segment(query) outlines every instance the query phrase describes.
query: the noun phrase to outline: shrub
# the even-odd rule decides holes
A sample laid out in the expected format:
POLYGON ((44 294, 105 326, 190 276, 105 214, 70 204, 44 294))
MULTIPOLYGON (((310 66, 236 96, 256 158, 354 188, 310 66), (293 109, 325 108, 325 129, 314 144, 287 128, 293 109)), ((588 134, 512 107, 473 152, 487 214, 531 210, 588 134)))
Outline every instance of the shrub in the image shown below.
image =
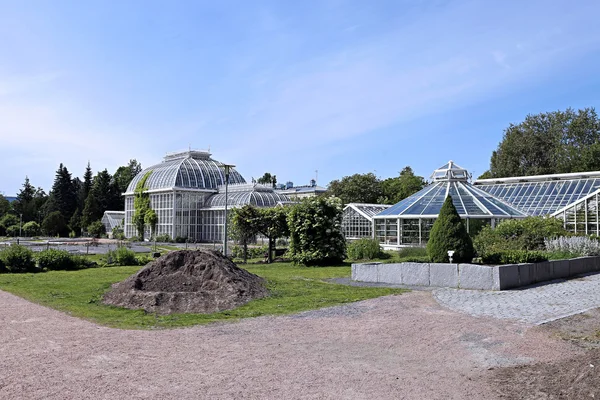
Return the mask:
POLYGON ((474 255, 474 251, 472 241, 465 228, 456 209, 453 204, 451 196, 448 196, 445 201, 435 222, 431 230, 429 240, 427 246, 427 254, 432 262, 437 262, 444 263, 449 261, 448 251, 453 249, 454 253, 452 258, 454 263, 471 262, 474 255))
POLYGON ((121 240, 125 240, 126 238, 124 234, 123 227, 121 226, 115 226, 112 230, 112 238, 114 239, 121 240))
POLYGON ((13 245, 0 251, 0 259, 10 272, 36 272, 35 263, 33 256, 33 252, 25 247, 20 245, 13 245))
POLYGON ((8 272, 8 268, 7 270, 5 263, 4 265, 4 262, 0 256, 0 273, 4 273, 8 272))
POLYGON ((548 256, 544 253, 540 251, 514 250, 505 250, 507 251, 491 252, 482 256, 482 261, 486 264, 509 264, 532 263, 542 262, 548 260, 548 256))
POLYGON ((134 252, 126 247, 119 247, 113 251, 109 251, 107 255, 107 262, 110 264, 114 264, 122 266, 131 266, 138 265, 138 261, 134 252))
POLYGON ((381 249, 379 243, 377 239, 366 238, 362 238, 349 244, 347 249, 348 253, 348 258, 355 260, 371 260, 379 257, 381 253, 381 249))
POLYGON ((188 239, 187 237, 178 236, 175 238, 175 242, 178 243, 186 243, 188 239))
POLYGON ((6 232, 7 236, 15 237, 19 236, 20 232, 20 228, 19 225, 13 225, 6 228, 6 232))
POLYGON ((64 250, 51 249, 47 249, 37 253, 36 257, 39 267, 43 270, 74 270, 79 268, 78 264, 72 255, 68 252, 64 250))
POLYGON ((484 227, 474 241, 475 248, 478 254, 483 257, 486 253, 510 250, 545 250, 545 245, 544 240, 547 238, 554 238, 567 235, 567 233, 564 229, 563 222, 555 218, 539 217, 530 217, 523 219, 518 219, 506 220, 502 222, 494 229, 490 227, 484 227))
POLYGON ((23 225, 22 230, 24 235, 30 237, 34 236, 38 236, 41 232, 41 228, 39 224, 37 222, 33 221, 29 221, 23 225))
POLYGON ((163 234, 155 237, 156 242, 169 243, 173 241, 170 235, 168 234, 163 234))
POLYGON ((87 231, 90 236, 94 238, 99 238, 104 235, 106 234, 106 229, 103 223, 99 220, 94 222, 93 222, 87 227, 87 231))
POLYGON ((406 247, 399 250, 398 251, 398 256, 400 259, 412 257, 428 257, 427 254, 427 249, 424 247, 406 247))
POLYGON ((545 239, 544 244, 547 251, 551 252, 570 253, 576 256, 591 256, 600 255, 600 242, 591 238, 585 236, 569 237, 562 236, 554 239, 545 239))
POLYGON ((307 265, 323 265, 341 263, 346 257, 346 241, 341 231, 342 213, 342 204, 340 199, 332 197, 313 197, 305 199, 300 203, 293 206, 287 216, 290 233, 290 246, 289 250, 292 260, 296 263, 307 265))

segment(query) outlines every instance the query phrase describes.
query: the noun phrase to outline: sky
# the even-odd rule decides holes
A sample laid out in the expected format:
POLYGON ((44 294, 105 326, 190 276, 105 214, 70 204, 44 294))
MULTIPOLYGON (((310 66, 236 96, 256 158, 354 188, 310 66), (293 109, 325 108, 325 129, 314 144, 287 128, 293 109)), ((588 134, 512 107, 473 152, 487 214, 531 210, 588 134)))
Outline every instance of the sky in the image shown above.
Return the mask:
POLYGON ((248 182, 268 171, 280 181, 306 184, 315 177, 322 186, 348 175, 372 172, 382 179, 395 176, 407 165, 424 177, 451 159, 477 176, 488 169, 490 157, 510 123, 520 123, 528 114, 599 105, 600 95, 600 1, 486 1, 318 0, 120 1, 0 0, 0 194, 16 195, 28 175, 32 184, 50 190, 58 164, 63 163, 74 175, 81 177, 89 160, 94 173, 105 168, 111 173, 134 158, 147 167, 160 162, 166 153, 189 149, 210 149, 214 159, 235 165, 248 182))

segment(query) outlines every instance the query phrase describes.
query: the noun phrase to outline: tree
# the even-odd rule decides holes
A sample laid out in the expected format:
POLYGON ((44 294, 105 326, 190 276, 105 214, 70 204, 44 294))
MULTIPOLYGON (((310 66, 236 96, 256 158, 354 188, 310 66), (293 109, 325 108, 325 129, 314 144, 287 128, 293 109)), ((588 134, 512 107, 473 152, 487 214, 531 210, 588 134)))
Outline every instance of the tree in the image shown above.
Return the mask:
POLYGON ((144 223, 150 227, 151 237, 155 236, 155 232, 156 226, 158 222, 158 216, 154 210, 150 208, 148 208, 144 216, 144 223))
POLYGON ((101 217, 100 210, 94 195, 88 195, 87 199, 86 199, 84 208, 81 216, 81 220, 80 225, 82 229, 87 227, 93 222, 101 217))
POLYGON ((233 208, 231 211, 231 230, 229 231, 230 237, 239 242, 243 247, 243 253, 244 263, 247 263, 248 245, 249 241, 258 233, 255 221, 258 217, 257 208, 251 205, 244 205, 243 207, 237 208, 233 208))
POLYGON ((343 208, 341 200, 333 196, 327 197, 308 197, 300 203, 291 207, 287 219, 290 232, 290 246, 289 251, 294 262, 306 265, 328 265, 342 262, 346 255, 346 242, 341 230, 341 225, 343 208))
POLYGON ((423 177, 415 175, 411 167, 407 166, 400 172, 399 177, 386 179, 382 183, 383 197, 379 199, 378 203, 389 204, 394 204, 412 195, 425 187, 426 183, 423 177))
POLYGON ((267 185, 271 185, 274 189, 276 186, 277 180, 276 175, 273 175, 268 172, 266 172, 262 177, 257 180, 257 183, 267 185))
POLYGON ((126 166, 120 166, 116 171, 113 177, 119 191, 119 194, 125 193, 131 181, 142 171, 142 167, 140 163, 136 160, 132 158, 126 166))
POLYGON ((37 222, 33 221, 29 221, 22 226, 22 231, 24 235, 24 236, 29 237, 37 236, 41 233, 41 229, 39 224, 37 222))
POLYGON ((6 197, 1 194, 0 195, 0 218, 1 218, 5 215, 11 210, 11 206, 10 202, 6 199, 6 197))
POLYGON ((289 235, 289 230, 287 222, 287 209, 282 207, 277 207, 273 208, 267 208, 257 209, 258 217, 254 222, 256 231, 268 238, 268 263, 272 262, 273 245, 278 238, 289 235))
POLYGON ((102 224, 102 222, 98 220, 91 223, 87 228, 88 233, 94 238, 99 238, 106 233, 106 230, 104 224, 102 224))
POLYGON ((71 218, 77 207, 77 194, 76 189, 68 169, 61 163, 58 170, 57 170, 51 193, 48 200, 47 209, 48 214, 57 211, 67 220, 71 218))
POLYGON ((67 236, 68 232, 68 228, 64 216, 58 211, 53 211, 47 215, 44 219, 42 223, 42 231, 49 236, 67 236))
POLYGON ((84 173, 83 180, 79 194, 79 206, 81 211, 85 206, 85 202, 91 190, 93 182, 93 174, 91 168, 89 160, 84 173))
POLYGON ((74 232, 77 237, 81 236, 82 226, 82 214, 79 208, 77 208, 75 212, 69 221, 69 228, 70 228, 72 232, 74 232))
POLYGON ((35 220, 36 216, 36 205, 34 199, 36 193, 36 189, 30 182, 27 176, 23 185, 21 189, 18 194, 13 206, 15 213, 22 216, 24 222, 35 220))
POLYGON ((502 140, 492 155, 490 169, 491 177, 521 176, 589 171, 600 169, 600 121, 594 108, 586 108, 577 112, 570 108, 565 111, 558 111, 527 116, 524 121, 518 124, 512 124, 506 129, 502 140))
POLYGON ((453 262, 458 263, 471 262, 474 255, 474 251, 472 241, 452 201, 451 195, 447 197, 431 230, 429 240, 427 244, 427 253, 432 262, 445 263, 449 262, 448 251, 454 251, 453 258, 453 262))
POLYGON ((12 214, 5 214, 0 220, 0 235, 4 235, 6 234, 9 227, 17 225, 18 226, 20 221, 18 217, 12 214))
POLYGON ((365 174, 355 174, 351 176, 346 176, 339 180, 334 180, 330 182, 328 189, 328 194, 337 197, 345 204, 352 203, 377 203, 378 199, 382 198, 384 194, 381 182, 372 172, 365 174))

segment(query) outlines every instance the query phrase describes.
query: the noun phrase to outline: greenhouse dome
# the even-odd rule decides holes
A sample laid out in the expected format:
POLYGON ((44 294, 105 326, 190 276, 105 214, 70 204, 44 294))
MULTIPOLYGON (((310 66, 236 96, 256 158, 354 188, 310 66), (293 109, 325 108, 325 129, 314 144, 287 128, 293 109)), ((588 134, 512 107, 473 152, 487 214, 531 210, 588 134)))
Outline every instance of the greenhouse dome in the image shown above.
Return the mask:
MULTIPOLYGON (((288 203, 291 201, 289 197, 285 195, 277 193, 271 188, 267 186, 259 184, 242 184, 232 185, 230 184, 228 189, 227 202, 227 207, 241 207, 245 205, 252 205, 258 207, 273 207, 283 203, 288 203)), ((225 198, 224 187, 219 187, 219 193, 212 196, 208 199, 204 207, 213 209, 225 207, 225 198)))
MULTIPOLYGON (((151 173, 148 177, 146 183, 146 188, 150 191, 179 188, 190 189, 202 189, 214 191, 220 186, 225 183, 225 164, 210 158, 211 154, 204 151, 188 151, 179 153, 173 153, 166 156, 163 162, 145 169, 134 178, 128 187, 126 194, 132 194, 139 183, 147 173, 151 173)), ((230 184, 246 183, 244 179, 233 167, 230 171, 229 180, 230 184)))
POLYGON ((375 236, 385 245, 398 246, 410 244, 425 244, 429 236, 429 232, 435 221, 447 196, 451 196, 453 203, 462 219, 464 219, 468 230, 478 229, 487 224, 494 226, 501 219, 524 218, 528 215, 518 209, 469 183, 470 173, 450 160, 447 164, 435 170, 431 176, 431 183, 423 189, 378 214, 374 217, 375 225, 375 236))

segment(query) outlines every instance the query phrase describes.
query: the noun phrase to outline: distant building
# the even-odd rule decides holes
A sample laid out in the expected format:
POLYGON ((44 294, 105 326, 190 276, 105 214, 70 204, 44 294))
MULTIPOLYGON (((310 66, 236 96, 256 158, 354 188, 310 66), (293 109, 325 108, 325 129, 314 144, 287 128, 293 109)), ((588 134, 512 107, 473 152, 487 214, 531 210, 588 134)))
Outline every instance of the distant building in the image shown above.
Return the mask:
POLYGON ((317 185, 315 180, 313 178, 308 185, 294 186, 293 182, 288 182, 284 185, 279 185, 275 190, 277 193, 288 196, 293 199, 300 199, 308 197, 312 197, 320 195, 325 193, 327 189, 323 187, 317 185))
MULTIPOLYGON (((150 197, 151 207, 158 215, 155 235, 167 235, 173 239, 179 237, 198 242, 218 242, 223 240, 225 215, 225 164, 211 158, 211 154, 205 151, 187 151, 167 155, 162 162, 145 169, 133 179, 125 194, 125 222, 124 226, 125 236, 129 238, 138 234, 133 222, 135 189, 142 179, 146 178, 146 192, 150 197)), ((259 207, 273 207, 291 200, 287 195, 273 191, 271 187, 254 183, 248 184, 239 172, 230 168, 227 203, 229 209, 246 205, 253 205, 259 207)), ((150 232, 146 230, 145 237, 149 237, 150 232)))
POLYGON ((347 240, 355 240, 367 237, 370 238, 373 236, 373 218, 374 216, 392 206, 390 205, 355 203, 351 203, 346 205, 343 211, 342 222, 342 232, 347 240))
POLYGON ((105 228, 105 230, 109 238, 112 238, 112 233, 114 228, 119 227, 124 228, 125 211, 105 211, 101 221, 105 228))

